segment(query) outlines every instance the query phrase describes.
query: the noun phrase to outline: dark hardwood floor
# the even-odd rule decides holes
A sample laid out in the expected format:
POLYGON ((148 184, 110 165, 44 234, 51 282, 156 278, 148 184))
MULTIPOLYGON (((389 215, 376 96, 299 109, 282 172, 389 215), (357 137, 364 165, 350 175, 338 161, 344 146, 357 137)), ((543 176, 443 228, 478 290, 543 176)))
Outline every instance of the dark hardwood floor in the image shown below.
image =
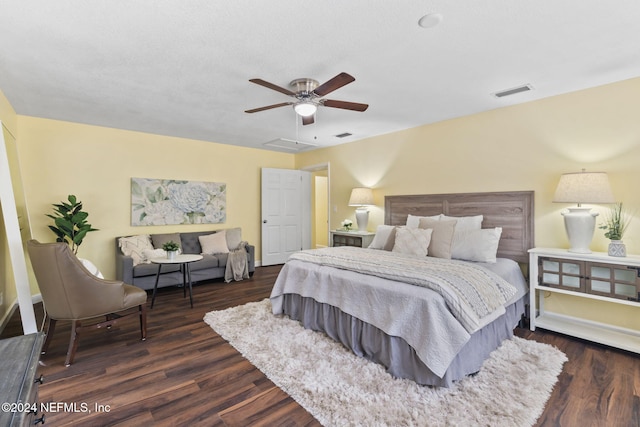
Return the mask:
MULTIPOLYGON (((58 426, 72 425, 129 426, 147 425, 172 426, 194 425, 213 426, 318 426, 316 420, 247 361, 201 320, 207 312, 267 298, 281 266, 257 268, 252 279, 226 284, 219 281, 194 286, 194 309, 190 308, 180 288, 160 290, 154 308, 148 312, 148 339, 144 342, 139 340, 138 322, 134 319, 125 320, 110 330, 86 330, 81 337, 75 362, 69 369, 64 364, 70 329, 66 322, 59 323, 48 353, 42 356, 40 371, 46 379, 40 387, 40 401, 60 403, 58 412, 48 411, 45 425, 58 426)), ((569 358, 537 426, 640 426, 640 359, 637 355, 538 330, 533 333, 525 329, 517 329, 518 336, 554 345, 566 353, 569 358)), ((17 311, 0 336, 4 338, 22 333, 17 311)), ((38 305, 37 319, 42 320, 42 306, 38 305)), ((523 381, 522 392, 527 393, 527 384, 523 381)))

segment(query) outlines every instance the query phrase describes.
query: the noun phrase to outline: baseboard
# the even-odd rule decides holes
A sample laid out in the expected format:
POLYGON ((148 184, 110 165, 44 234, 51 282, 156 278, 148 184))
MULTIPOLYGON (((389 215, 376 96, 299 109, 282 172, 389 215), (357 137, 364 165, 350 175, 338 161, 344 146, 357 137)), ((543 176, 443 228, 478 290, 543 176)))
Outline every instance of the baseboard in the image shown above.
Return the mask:
POLYGON ((5 314, 0 321, 0 332, 1 334, 4 330, 10 319, 13 315, 15 311, 18 306, 17 304, 17 300, 16 299, 8 308, 8 309, 5 314))
MULTIPOLYGON (((9 307, 7 311, 0 321, 0 333, 2 333, 6 326, 18 307, 18 301, 16 298, 9 307)), ((41 294, 31 295, 32 304, 36 304, 42 302, 42 298, 41 294)))

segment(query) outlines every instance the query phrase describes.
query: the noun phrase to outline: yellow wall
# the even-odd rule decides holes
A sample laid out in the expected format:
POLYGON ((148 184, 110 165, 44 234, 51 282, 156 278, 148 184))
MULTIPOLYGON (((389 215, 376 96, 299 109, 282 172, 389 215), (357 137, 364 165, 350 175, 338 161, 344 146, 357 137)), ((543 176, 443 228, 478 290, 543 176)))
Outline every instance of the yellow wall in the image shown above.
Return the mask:
POLYGON ((194 231, 235 227, 242 227, 243 238, 256 246, 256 259, 261 260, 260 239, 260 171, 262 167, 279 168, 294 168, 294 158, 292 154, 245 148, 213 143, 23 116, 18 116, 19 149, 25 190, 31 219, 33 237, 41 241, 50 242, 56 240, 54 235, 47 227, 53 221, 44 215, 52 211, 52 204, 65 200, 69 194, 74 194, 83 202, 84 210, 89 213, 88 222, 100 230, 88 234, 79 249, 78 256, 89 259, 109 278, 115 278, 114 238, 121 235, 183 231, 194 231), (131 177, 223 182, 227 184, 227 223, 219 224, 131 227, 131 205, 130 181, 131 177))
MULTIPOLYGON (((616 198, 640 215, 640 193, 635 188, 640 179, 640 125, 637 114, 640 109, 640 78, 393 133, 334 147, 293 155, 155 135, 20 116, 17 120, 18 145, 26 195, 35 238, 50 242, 54 237, 46 227, 51 206, 73 192, 84 202, 91 223, 102 231, 91 233, 80 249, 79 255, 91 259, 109 277, 114 277, 113 238, 118 235, 204 229, 212 226, 130 227, 130 177, 183 179, 226 182, 228 186, 228 218, 221 227, 242 226, 245 239, 256 244, 260 259, 260 167, 301 168, 319 164, 331 164, 331 229, 337 228, 344 218, 354 219, 354 209, 346 206, 350 191, 353 186, 373 186, 377 206, 371 209, 370 230, 384 222, 383 195, 461 192, 535 190, 535 242, 537 246, 568 247, 560 211, 568 206, 550 203, 560 174, 583 169, 608 172, 616 198)), ((624 238, 629 253, 640 253, 640 218, 637 214, 624 238)), ((633 327, 640 328, 640 316, 617 307, 604 314, 624 323, 635 317, 633 327)), ((607 241, 597 229, 592 248, 604 252, 607 241)))
MULTIPOLYGON (((535 245, 541 247, 569 247, 560 211, 569 205, 551 203, 561 173, 579 171, 584 168, 590 171, 606 171, 609 175, 614 195, 636 214, 624 238, 629 253, 640 253, 640 121, 637 116, 640 106, 640 82, 639 78, 442 122, 333 147, 302 153, 296 156, 296 168, 325 163, 331 163, 331 229, 338 228, 344 218, 355 220, 355 210, 347 205, 351 187, 368 186, 373 188, 377 206, 370 209, 369 230, 384 222, 384 195, 465 192, 535 190, 535 245)), ((625 314, 615 315, 623 323, 640 329, 640 316, 626 309, 618 309, 625 314)), ((591 250, 605 251, 608 242, 597 228, 591 250)), ((596 210, 604 213, 608 207, 596 206, 596 210)), ((608 319, 611 310, 602 315, 608 319)))

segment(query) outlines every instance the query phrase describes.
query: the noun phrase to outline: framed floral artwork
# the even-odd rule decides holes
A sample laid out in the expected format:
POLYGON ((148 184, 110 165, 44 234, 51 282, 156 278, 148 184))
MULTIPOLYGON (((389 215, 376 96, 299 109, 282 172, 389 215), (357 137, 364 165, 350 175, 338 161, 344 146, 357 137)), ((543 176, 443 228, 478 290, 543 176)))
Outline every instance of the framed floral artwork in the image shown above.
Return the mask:
POLYGON ((131 178, 131 222, 132 226, 157 225, 184 224, 221 223, 226 222, 226 183, 161 179, 131 178))

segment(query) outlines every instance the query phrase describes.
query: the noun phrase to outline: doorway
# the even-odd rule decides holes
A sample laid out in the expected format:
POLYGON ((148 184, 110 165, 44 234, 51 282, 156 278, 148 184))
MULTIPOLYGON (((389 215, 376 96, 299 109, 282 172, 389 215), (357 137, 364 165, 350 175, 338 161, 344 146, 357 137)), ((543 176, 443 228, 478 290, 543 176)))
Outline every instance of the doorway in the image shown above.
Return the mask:
POLYGON ((312 203, 311 210, 311 222, 312 226, 311 243, 311 248, 320 248, 330 246, 329 241, 330 207, 330 170, 329 163, 324 163, 304 168, 302 170, 307 171, 311 173, 311 199, 312 203))

